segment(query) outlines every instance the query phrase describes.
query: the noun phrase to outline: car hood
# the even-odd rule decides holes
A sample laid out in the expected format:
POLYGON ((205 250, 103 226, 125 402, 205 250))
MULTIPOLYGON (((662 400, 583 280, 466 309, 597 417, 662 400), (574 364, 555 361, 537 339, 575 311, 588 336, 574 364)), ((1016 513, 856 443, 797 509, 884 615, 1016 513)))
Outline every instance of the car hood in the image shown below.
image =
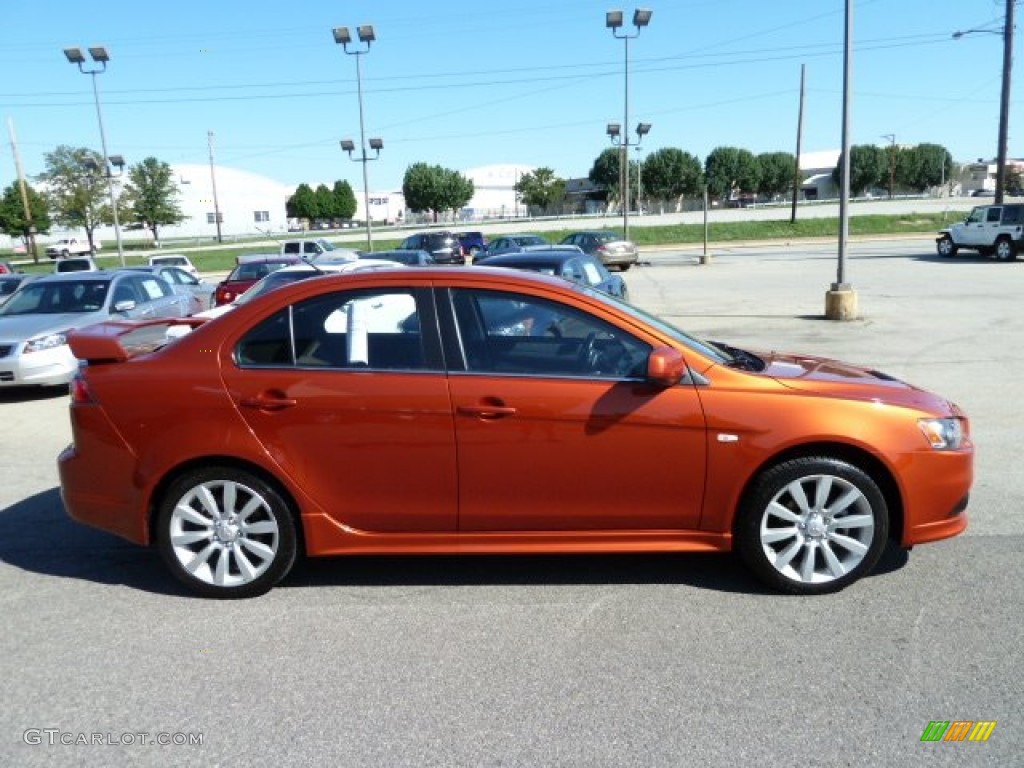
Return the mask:
POLYGON ((40 313, 6 316, 0 316, 0 338, 9 341, 23 341, 39 336, 63 331, 74 328, 79 328, 110 318, 105 312, 89 312, 87 313, 72 313, 50 314, 40 313))
POLYGON ((767 364, 761 375, 772 377, 783 386, 796 390, 830 396, 874 401, 945 413, 954 411, 955 407, 940 397, 883 372, 833 359, 790 353, 771 352, 767 353, 755 353, 767 364))

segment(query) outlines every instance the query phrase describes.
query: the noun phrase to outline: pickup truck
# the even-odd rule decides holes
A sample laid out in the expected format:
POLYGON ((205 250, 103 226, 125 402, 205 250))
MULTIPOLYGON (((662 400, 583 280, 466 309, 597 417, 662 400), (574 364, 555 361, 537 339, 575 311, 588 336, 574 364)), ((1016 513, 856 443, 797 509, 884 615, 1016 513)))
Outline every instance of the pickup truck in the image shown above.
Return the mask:
MULTIPOLYGON (((87 239, 65 238, 57 241, 46 248, 46 254, 50 259, 65 258, 72 255, 78 255, 89 254, 93 251, 87 239)), ((94 238, 94 245, 97 250, 101 247, 100 241, 94 238)))

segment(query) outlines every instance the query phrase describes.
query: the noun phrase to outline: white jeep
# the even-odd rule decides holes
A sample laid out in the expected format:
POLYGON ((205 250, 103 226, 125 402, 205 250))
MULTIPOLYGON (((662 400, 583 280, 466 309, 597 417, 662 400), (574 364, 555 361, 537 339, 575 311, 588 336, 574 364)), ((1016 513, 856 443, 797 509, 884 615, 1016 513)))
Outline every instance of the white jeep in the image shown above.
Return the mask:
POLYGON ((963 222, 940 231, 936 239, 937 253, 943 257, 951 257, 956 255, 959 249, 970 249, 984 255, 992 255, 1001 260, 1014 260, 1024 243, 1024 204, 982 205, 974 208, 963 222))

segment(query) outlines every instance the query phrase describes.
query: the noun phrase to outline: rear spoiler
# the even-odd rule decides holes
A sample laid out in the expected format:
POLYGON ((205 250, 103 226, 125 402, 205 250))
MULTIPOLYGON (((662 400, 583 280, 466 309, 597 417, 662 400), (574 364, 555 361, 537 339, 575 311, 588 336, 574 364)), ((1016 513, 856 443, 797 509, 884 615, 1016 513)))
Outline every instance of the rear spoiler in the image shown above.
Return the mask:
POLYGON ((142 321, 107 321, 71 331, 66 337, 73 355, 78 359, 93 364, 126 361, 133 357, 161 348, 174 339, 207 322, 209 318, 188 317, 184 318, 165 318, 142 321))

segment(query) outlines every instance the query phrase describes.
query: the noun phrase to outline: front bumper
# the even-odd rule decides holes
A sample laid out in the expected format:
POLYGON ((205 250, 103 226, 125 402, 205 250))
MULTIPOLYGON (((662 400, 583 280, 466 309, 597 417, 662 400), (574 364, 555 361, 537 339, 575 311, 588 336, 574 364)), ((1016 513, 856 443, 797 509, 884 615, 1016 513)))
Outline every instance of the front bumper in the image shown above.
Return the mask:
POLYGON ((68 384, 78 369, 79 361, 71 354, 70 347, 64 345, 51 349, 25 354, 21 351, 22 344, 9 345, 11 352, 0 358, 0 387, 31 386, 54 386, 68 384))

